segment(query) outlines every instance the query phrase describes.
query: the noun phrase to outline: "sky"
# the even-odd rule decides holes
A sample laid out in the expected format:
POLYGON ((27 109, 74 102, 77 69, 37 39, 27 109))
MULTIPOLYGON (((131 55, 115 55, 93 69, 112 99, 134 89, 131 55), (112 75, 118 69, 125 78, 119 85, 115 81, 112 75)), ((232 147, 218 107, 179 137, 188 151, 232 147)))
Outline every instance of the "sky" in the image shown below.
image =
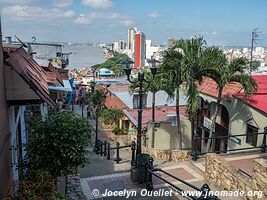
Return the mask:
POLYGON ((146 34, 146 39, 151 39, 153 44, 166 44, 169 37, 184 38, 201 35, 206 39, 209 44, 223 46, 249 46, 251 42, 251 33, 254 28, 258 28, 260 32, 260 40, 257 46, 267 46, 267 11, 267 0, 0 0, 2 26, 3 36, 12 36, 16 35, 24 41, 31 41, 33 36, 36 37, 36 41, 59 42, 79 42, 102 43, 113 42, 121 39, 127 41, 127 31, 129 27, 135 27, 146 34))

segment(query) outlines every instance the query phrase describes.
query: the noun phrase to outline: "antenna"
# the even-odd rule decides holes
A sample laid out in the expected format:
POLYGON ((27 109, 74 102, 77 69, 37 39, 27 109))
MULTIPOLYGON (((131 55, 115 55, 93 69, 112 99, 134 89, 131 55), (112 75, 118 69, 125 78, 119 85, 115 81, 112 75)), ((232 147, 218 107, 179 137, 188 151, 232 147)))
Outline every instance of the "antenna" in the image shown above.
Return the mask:
POLYGON ((16 39, 21 43, 23 47, 27 48, 28 46, 21 40, 15 35, 16 39))
POLYGON ((261 32, 258 31, 258 28, 256 28, 252 31, 251 44, 251 48, 250 63, 250 68, 249 70, 251 75, 252 70, 252 66, 253 52, 254 44, 257 44, 258 40, 259 42, 260 40, 258 37, 261 32))

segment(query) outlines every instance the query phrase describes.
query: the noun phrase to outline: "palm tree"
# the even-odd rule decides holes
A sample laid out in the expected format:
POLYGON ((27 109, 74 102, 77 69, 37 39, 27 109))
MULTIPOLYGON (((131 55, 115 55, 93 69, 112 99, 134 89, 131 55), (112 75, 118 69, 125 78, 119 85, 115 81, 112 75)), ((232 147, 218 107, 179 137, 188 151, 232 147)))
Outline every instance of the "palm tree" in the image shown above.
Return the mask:
MULTIPOLYGON (((212 74, 209 74, 209 77, 213 79, 217 84, 218 89, 218 93, 216 105, 215 112, 212 118, 212 123, 209 135, 209 137, 213 137, 213 132, 218 114, 220 103, 221 103, 223 90, 226 85, 232 83, 240 83, 243 88, 245 95, 250 95, 254 93, 257 89, 257 84, 255 80, 247 73, 247 69, 248 61, 247 59, 241 57, 233 60, 232 61, 228 61, 223 59, 219 60, 220 65, 218 66, 217 67, 217 72, 212 74)), ((206 151, 208 152, 210 150, 211 140, 208 140, 207 147, 206 151)))
POLYGON ((172 48, 165 51, 163 55, 163 69, 164 71, 162 80, 169 82, 164 84, 166 87, 164 89, 172 99, 176 94, 176 105, 177 127, 177 131, 180 142, 179 143, 180 148, 182 148, 182 140, 180 124, 179 109, 179 97, 180 89, 181 85, 184 85, 186 89, 187 101, 187 105, 186 109, 189 114, 191 122, 192 127, 192 136, 193 138, 194 126, 194 118, 199 100, 198 86, 201 82, 203 76, 208 76, 218 71, 212 66, 216 66, 218 60, 220 60, 219 58, 214 60, 215 57, 221 56, 219 49, 214 47, 206 47, 206 41, 201 37, 193 37, 195 38, 184 40, 182 39, 178 40, 172 48))
POLYGON ((182 150, 182 142, 181 131, 180 120, 179 105, 179 101, 180 85, 181 85, 183 81, 181 76, 182 72, 181 61, 182 56, 180 52, 177 51, 177 47, 175 44, 173 47, 168 49, 163 52, 163 60, 162 64, 159 68, 159 74, 161 82, 160 84, 162 85, 162 89, 168 94, 169 98, 175 98, 176 104, 176 120, 177 132, 179 141, 179 145, 178 148, 182 150))

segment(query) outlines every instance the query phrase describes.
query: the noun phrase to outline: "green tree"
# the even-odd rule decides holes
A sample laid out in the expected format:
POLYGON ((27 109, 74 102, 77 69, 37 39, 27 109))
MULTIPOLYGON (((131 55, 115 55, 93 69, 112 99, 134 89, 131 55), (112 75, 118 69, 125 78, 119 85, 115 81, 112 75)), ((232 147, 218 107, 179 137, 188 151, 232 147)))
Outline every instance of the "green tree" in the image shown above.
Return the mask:
POLYGON ((121 109, 117 109, 111 108, 112 109, 107 110, 109 109, 104 109, 100 114, 101 119, 103 120, 104 124, 113 125, 115 125, 117 128, 119 125, 119 121, 120 119, 123 115, 123 113, 121 109))
POLYGON ((90 102, 95 106, 98 108, 103 107, 104 105, 105 100, 106 96, 105 91, 103 89, 97 90, 95 88, 95 83, 91 83, 91 85, 92 89, 93 87, 92 92, 88 93, 87 98, 87 102, 90 103, 90 102))
MULTIPOLYGON (((209 137, 213 137, 213 131, 215 127, 216 121, 218 114, 219 109, 222 98, 222 95, 224 87, 228 84, 235 83, 240 83, 246 96, 253 94, 257 89, 257 84, 255 80, 248 74, 247 73, 248 60, 244 58, 240 57, 242 58, 238 58, 231 61, 221 59, 216 63, 220 63, 220 64, 217 68, 217 72, 215 73, 209 74, 209 77, 213 79, 217 84, 218 89, 218 93, 215 112, 212 118, 212 123, 209 135, 209 137)), ((207 153, 210 149, 211 144, 211 140, 208 140, 206 152, 207 150, 207 153)))
POLYGON ((176 106, 176 116, 177 132, 179 140, 179 149, 182 149, 182 139, 181 132, 180 119, 179 106, 179 102, 180 86, 183 82, 182 75, 181 61, 182 55, 177 49, 177 46, 174 45, 173 47, 168 49, 163 52, 163 61, 158 71, 159 71, 161 78, 160 77, 162 87, 161 88, 168 94, 169 98, 175 98, 176 106))
POLYGON ((112 57, 101 64, 97 67, 98 69, 102 68, 106 68, 112 70, 116 76, 120 76, 123 75, 124 71, 124 65, 122 64, 125 60, 129 60, 129 57, 125 54, 121 54, 117 52, 113 52, 113 57, 112 57))
POLYGON ((261 63, 259 62, 261 61, 255 60, 254 59, 250 65, 251 70, 253 71, 257 71, 260 66, 261 63))
POLYGON ((187 40, 181 39, 176 41, 172 48, 165 51, 163 55, 163 62, 161 71, 163 72, 163 77, 160 79, 166 83, 162 83, 162 87, 168 94, 172 98, 176 97, 176 103, 177 129, 177 133, 179 137, 179 144, 182 149, 182 139, 180 123, 179 110, 179 99, 180 89, 184 87, 187 98, 187 104, 186 109, 189 114, 191 122, 192 134, 193 138, 194 126, 194 118, 199 100, 198 86, 201 82, 203 77, 214 73, 216 68, 213 64, 214 62, 214 56, 221 56, 219 49, 214 47, 206 47, 206 41, 201 37, 195 37, 187 40))
POLYGON ((36 171, 40 170, 49 173, 54 180, 59 176, 64 175, 65 177, 69 174, 76 172, 78 167, 87 163, 87 147, 90 143, 88 134, 90 127, 87 120, 78 116, 77 114, 71 111, 67 112, 57 112, 53 113, 44 121, 39 118, 35 118, 31 123, 29 131, 29 138, 27 146, 27 154, 28 166, 30 171, 36 171))

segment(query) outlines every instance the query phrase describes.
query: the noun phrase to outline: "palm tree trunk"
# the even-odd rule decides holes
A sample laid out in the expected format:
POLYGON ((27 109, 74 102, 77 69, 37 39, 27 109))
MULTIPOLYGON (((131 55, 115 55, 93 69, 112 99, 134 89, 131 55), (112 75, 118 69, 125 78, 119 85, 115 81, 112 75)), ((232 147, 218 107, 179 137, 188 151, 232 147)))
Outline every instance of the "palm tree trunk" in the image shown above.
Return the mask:
POLYGON ((155 138, 155 94, 153 91, 152 102, 152 124, 153 122, 152 131, 152 138, 151 147, 154 148, 155 138))
POLYGON ((179 142, 179 147, 177 148, 182 149, 182 139, 181 130, 180 121, 179 106, 179 86, 176 90, 176 117, 177 131, 179 142))
MULTIPOLYGON (((222 96, 222 92, 223 88, 219 88, 217 100, 216 105, 215 112, 212 118, 212 122, 211 127, 209 134, 209 138, 213 137, 215 136, 213 134, 213 130, 215 130, 215 126, 217 117, 218 116, 219 108, 222 96)), ((214 151, 215 139, 216 138, 214 138, 211 140, 212 139, 208 139, 207 145, 206 152, 209 152, 211 145, 211 141, 213 140, 213 149, 214 151)))

